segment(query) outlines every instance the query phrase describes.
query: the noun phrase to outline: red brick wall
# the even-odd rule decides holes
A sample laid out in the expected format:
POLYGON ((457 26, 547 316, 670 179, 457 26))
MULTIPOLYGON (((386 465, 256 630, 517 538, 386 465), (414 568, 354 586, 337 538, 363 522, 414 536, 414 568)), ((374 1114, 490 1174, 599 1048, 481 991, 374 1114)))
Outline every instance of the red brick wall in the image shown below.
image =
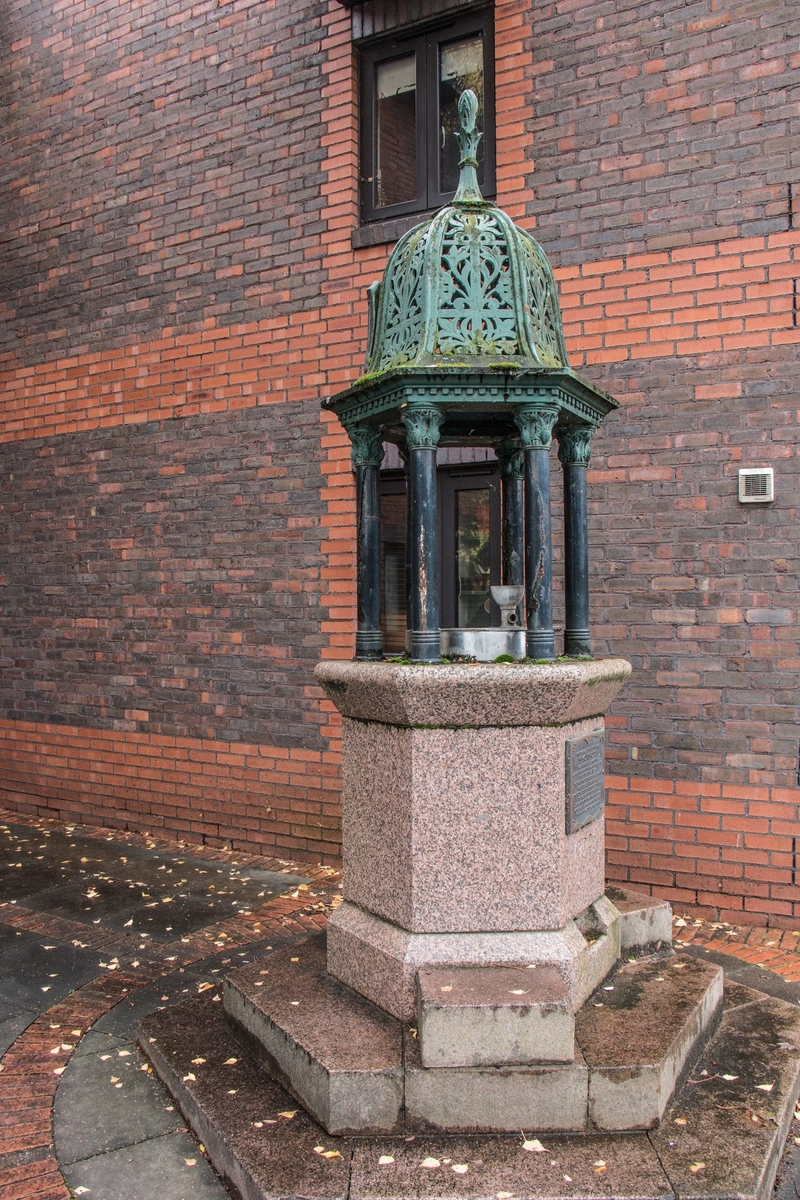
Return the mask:
MULTIPOLYGON (((333 0, 297 10, 283 2, 199 11, 186 3, 49 6, 12 0, 2 73, 12 106, 3 169, 5 318, 0 344, 0 436, 8 445, 2 492, 6 580, 0 631, 4 668, 0 731, 3 800, 42 811, 318 857, 337 854, 338 720, 309 678, 314 657, 352 654, 354 598, 353 498, 346 436, 329 416, 312 428, 319 399, 359 374, 366 330, 365 285, 380 274, 389 247, 352 249, 358 217, 357 109, 348 13, 333 0), (195 588, 210 602, 206 643, 189 645, 186 596, 195 588), (43 583, 50 533, 59 531, 59 580, 43 583), (245 579, 232 579, 241 556, 230 531, 249 533, 245 579), (302 454, 290 459, 294 420, 305 429, 302 454), (263 472, 288 466, 292 489, 263 472), (179 704, 163 682, 185 679, 179 704)), ((598 651, 630 657, 635 675, 609 716, 609 874, 729 919, 795 922, 794 846, 797 830, 796 453, 798 335, 792 312, 800 211, 792 218, 787 197, 798 140, 799 56, 794 8, 777 0, 729 3, 529 3, 511 0, 496 5, 498 202, 539 237, 558 270, 571 362, 623 402, 597 438, 591 476, 593 615, 598 651), (743 508, 735 501, 738 465, 775 466, 777 503, 743 508)))

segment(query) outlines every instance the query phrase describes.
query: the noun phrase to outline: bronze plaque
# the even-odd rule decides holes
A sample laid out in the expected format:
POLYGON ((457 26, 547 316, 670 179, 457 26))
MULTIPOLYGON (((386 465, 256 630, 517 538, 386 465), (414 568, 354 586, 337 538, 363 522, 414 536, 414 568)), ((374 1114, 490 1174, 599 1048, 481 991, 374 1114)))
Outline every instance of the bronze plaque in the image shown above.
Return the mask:
POLYGON ((604 733, 600 731, 584 737, 568 739, 566 745, 566 834, 573 833, 602 814, 605 801, 604 770, 604 733))

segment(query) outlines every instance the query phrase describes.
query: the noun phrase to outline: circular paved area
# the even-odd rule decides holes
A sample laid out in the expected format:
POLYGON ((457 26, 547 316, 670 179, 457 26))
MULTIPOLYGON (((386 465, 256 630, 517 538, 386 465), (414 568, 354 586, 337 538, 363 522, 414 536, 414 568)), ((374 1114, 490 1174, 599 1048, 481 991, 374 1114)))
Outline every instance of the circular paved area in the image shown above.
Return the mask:
MULTIPOLYGON (((135 1025, 143 1015, 198 994, 216 1004, 223 972, 268 946, 276 948, 321 929, 337 894, 338 877, 333 870, 107 830, 91 829, 25 817, 0 809, 0 1131, 0 1200, 68 1200, 72 1195, 94 1200, 222 1200, 229 1195, 135 1045, 135 1025)), ((677 915, 675 936, 694 952, 726 955, 726 965, 770 979, 778 990, 800 979, 800 932, 736 927, 677 915)), ((780 1172, 775 1200, 796 1200, 800 1169, 793 1135, 780 1172)))

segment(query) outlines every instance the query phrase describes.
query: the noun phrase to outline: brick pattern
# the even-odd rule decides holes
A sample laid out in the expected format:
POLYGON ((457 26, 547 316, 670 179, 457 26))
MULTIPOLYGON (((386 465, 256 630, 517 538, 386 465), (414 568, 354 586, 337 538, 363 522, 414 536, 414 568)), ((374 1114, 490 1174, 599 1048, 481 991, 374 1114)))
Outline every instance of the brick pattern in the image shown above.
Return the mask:
MULTIPOLYGON (((798 16, 787 0, 742 0, 714 9, 661 0, 605 6, 502 0, 496 5, 498 201, 539 237, 558 268, 572 363, 623 402, 597 437, 590 482, 594 625, 597 651, 625 654, 635 664, 632 682, 609 716, 608 757, 615 778, 609 866, 616 876, 749 920, 791 921, 793 870, 785 856, 797 830, 797 560, 795 531, 797 346, 793 298, 799 239, 787 201, 795 143, 798 16), (703 807, 712 799, 776 806, 768 827, 731 846, 721 816, 703 807), (777 503, 743 508, 735 499, 739 465, 775 465, 777 503)), ((146 242, 123 242, 105 201, 102 216, 115 236, 89 272, 80 243, 103 244, 91 204, 78 219, 52 169, 38 174, 24 104, 14 109, 13 145, 26 165, 14 242, 41 291, 17 297, 15 352, 3 361, 0 438, 25 444, 32 438, 57 442, 148 421, 173 430, 175 467, 204 419, 279 436, 285 403, 314 406, 362 370, 366 321, 365 285, 381 275, 387 246, 351 246, 358 217, 357 111, 349 13, 335 1, 310 8, 288 33, 287 4, 247 6, 217 19, 172 0, 144 16, 158 45, 175 29, 176 80, 231 78, 226 47, 244 32, 255 55, 268 43, 255 109, 247 78, 173 112, 191 153, 175 161, 175 195, 147 194, 146 242), (93 279, 127 294, 166 251, 158 292, 149 309, 99 311, 94 293, 78 316, 48 324, 93 279), (46 281, 40 273, 45 238, 61 237, 59 261, 46 281), (216 268, 242 267, 217 305, 216 268), (186 243, 201 266, 177 284, 186 243), (218 144, 236 148, 236 161, 217 169, 218 144), (231 137, 214 126, 224 96, 231 137), (200 199, 186 210, 187 179, 200 199), (224 226, 241 209, 242 231, 224 226)), ((264 661, 231 643, 214 664, 238 678, 242 711, 182 712, 154 669, 147 684, 173 724, 164 744, 140 705, 128 705, 138 729, 115 732, 127 763, 120 781, 110 740, 93 749, 81 680, 106 678, 107 665, 82 660, 90 634, 74 630, 35 665, 29 683, 58 681, 59 698, 36 694, 3 732, 14 803, 144 827, 185 830, 189 815, 176 803, 187 733, 190 755, 214 747, 193 796, 197 835, 333 853, 339 718, 307 679, 312 657, 352 655, 354 603, 354 500, 347 438, 333 417, 321 418, 317 540, 306 529, 301 550, 314 556, 308 655, 280 680, 282 710, 263 711, 250 667, 264 661)), ((82 3, 35 17, 53 26, 23 30, 5 65, 23 93, 38 73, 77 54, 65 26, 116 20, 82 3)), ((106 125, 131 110, 131 78, 141 82, 144 114, 152 62, 146 54, 103 100, 106 125)), ((85 115, 72 91, 47 111, 58 161, 85 115)), ((169 601, 151 589, 139 617, 158 651, 173 646, 169 601)), ((122 201, 125 162, 103 131, 106 158, 86 176, 122 201)), ((165 141, 152 113, 134 131, 141 162, 156 168, 165 141)), ((159 480, 155 494, 176 505, 192 467, 159 480)), ((220 646, 254 610, 241 602, 216 628, 220 646)), ((72 515, 66 486, 47 513, 72 515)), ((48 611, 64 614, 68 603, 47 598, 48 611)), ((139 227, 122 204, 126 232, 139 227)), ((227 500, 218 527, 234 519, 227 500)), ((80 104, 96 85, 82 80, 80 104)), ((196 702, 200 683, 182 689, 196 702)))
MULTIPOLYGON (((60 1076, 85 1034, 99 1018, 133 992, 223 948, 232 950, 261 937, 297 938, 318 932, 325 924, 337 873, 319 869, 310 872, 317 890, 307 888, 265 903, 261 908, 210 925, 174 942, 137 951, 115 931, 41 913, 23 903, 0 903, 2 924, 48 938, 73 940, 117 957, 115 966, 43 1013, 25 1030, 4 1055, 0 1067, 2 1074, 3 1111, 0 1120, 0 1200, 68 1200, 69 1193, 52 1152, 52 1107, 60 1076), (32 1160, 20 1165, 13 1158, 21 1152, 32 1160)), ((271 871, 285 864, 281 860, 245 855, 252 864, 271 871)), ((0 809, 0 818, 25 822, 42 829, 46 823, 0 809)), ((174 853, 186 853, 188 845, 160 838, 158 844, 174 853)), ((218 987, 203 992, 209 1002, 218 996, 218 987)), ((109 834, 113 831, 83 829, 79 833, 109 834)), ((215 857, 224 862, 230 856, 219 850, 215 857)), ((127 842, 146 840, 127 834, 127 842)))
POLYGON ((674 906, 686 905, 713 920, 744 924, 767 924, 796 929, 800 915, 798 895, 800 788, 774 788, 612 776, 608 778, 607 871, 609 880, 625 882, 671 900, 674 906))
POLYGON ((544 246, 556 265, 575 265, 590 260, 786 231, 789 221, 789 182, 798 183, 796 90, 800 79, 800 18, 793 0, 735 0, 722 4, 687 4, 680 0, 620 0, 599 10, 591 0, 536 4, 527 51, 532 58, 536 92, 527 122, 535 199, 529 207, 544 246))
POLYGON ((19 811, 34 815, 152 833, 164 833, 213 846, 231 846, 238 850, 291 855, 308 862, 335 861, 340 853, 340 753, 335 750, 291 750, 281 747, 178 738, 66 726, 0 721, 0 801, 19 811))
POLYGON ((0 362, 38 364, 44 358, 127 344, 151 333, 199 331, 209 319, 226 327, 258 313, 287 315, 318 307, 325 273, 320 260, 322 152, 320 141, 324 0, 304 4, 300 22, 292 4, 240 4, 198 8, 184 0, 122 0, 111 5, 85 0, 54 7, 13 0, 6 9, 2 71, 4 95, 9 97, 3 163, 2 279, 8 283, 0 307, 0 362))
POLYGON ((0 645, 4 682, 0 713, 6 720, 47 721, 177 737, 276 744, 289 748, 323 750, 313 673, 321 641, 324 554, 321 549, 320 426, 316 402, 290 402, 226 415, 103 429, 64 437, 18 442, 6 448, 0 498, 3 525, 0 645))

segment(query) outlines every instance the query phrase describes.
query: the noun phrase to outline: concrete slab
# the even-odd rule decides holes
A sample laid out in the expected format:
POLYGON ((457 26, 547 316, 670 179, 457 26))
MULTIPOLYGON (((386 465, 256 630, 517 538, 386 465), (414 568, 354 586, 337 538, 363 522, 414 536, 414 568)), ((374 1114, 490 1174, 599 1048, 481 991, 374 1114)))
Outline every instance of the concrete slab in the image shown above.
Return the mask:
POLYGON ((85 950, 47 938, 38 938, 10 948, 0 959, 0 1001, 15 1007, 31 1009, 36 1012, 44 1011, 74 990, 101 973, 98 966, 101 956, 97 951, 85 950))
POLYGON ((479 967, 420 971, 417 980, 418 989, 417 1016, 421 1059, 424 1067, 471 1067, 573 1061, 575 1022, 567 989, 558 972, 548 967, 519 968, 479 967))
POLYGON ((719 1030, 673 1100, 660 1128, 649 1135, 677 1194, 682 1198, 769 1200, 800 1087, 800 1008, 772 998, 735 1008, 724 1015, 719 1030))
POLYGON ((0 1023, 0 1057, 4 1054, 25 1029, 36 1019, 36 1014, 28 1010, 19 1009, 11 1015, 7 1015, 0 1023))
POLYGON ((163 1091, 156 1080, 140 1069, 145 1064, 134 1043, 107 1045, 96 1052, 73 1057, 60 1079, 56 1093, 53 1117, 54 1139, 59 1162, 64 1165, 184 1128, 184 1121, 176 1111, 167 1112, 163 1091))
POLYGON ((66 1166, 63 1174, 74 1194, 78 1188, 88 1188, 89 1200, 177 1200, 230 1200, 230 1196, 201 1153, 194 1139, 187 1133, 172 1133, 163 1137, 152 1139, 66 1166))
POLYGON ((684 956, 673 956, 630 963, 613 973, 576 1016, 576 1040, 589 1068, 589 1117, 595 1128, 611 1131, 654 1127, 661 1118, 686 1060, 702 1046, 702 1037, 715 1019, 722 999, 722 969, 684 956))
POLYGON ((670 949, 672 941, 672 907, 668 902, 653 896, 636 892, 618 885, 606 886, 606 895, 620 913, 621 950, 633 953, 641 952, 649 948, 670 949))
POLYGON ((224 1002, 227 1015, 250 1036, 256 1049, 276 1078, 290 1090, 330 1134, 388 1132, 399 1129, 403 1100, 402 1045, 400 1023, 327 975, 324 938, 314 938, 237 970, 225 979, 224 1002))
POLYGON ((527 1128, 540 1130, 581 1131, 587 1126, 588 1070, 580 1055, 569 1065, 533 1067, 424 1068, 421 1061, 418 1040, 405 1031, 405 1104, 406 1126, 409 1131, 505 1132, 527 1128))

